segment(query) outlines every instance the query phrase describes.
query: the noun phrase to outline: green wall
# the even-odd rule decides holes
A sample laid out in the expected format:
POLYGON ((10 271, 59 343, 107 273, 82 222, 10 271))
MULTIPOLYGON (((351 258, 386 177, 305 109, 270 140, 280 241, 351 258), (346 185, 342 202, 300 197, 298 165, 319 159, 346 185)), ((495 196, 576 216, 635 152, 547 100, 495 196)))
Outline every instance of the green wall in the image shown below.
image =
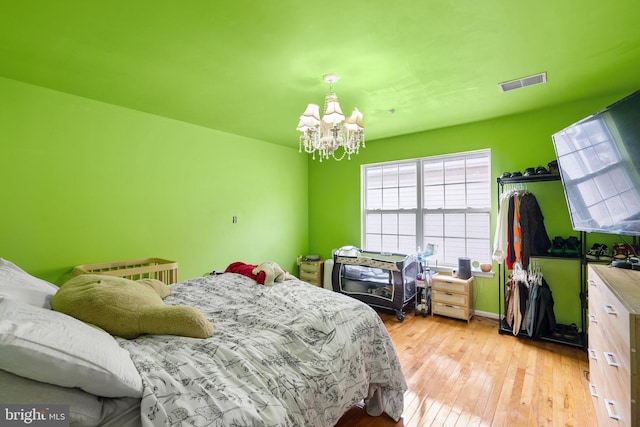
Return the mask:
MULTIPOLYGON (((297 149, 240 137, 11 80, 0 78, 0 145, 3 161, 0 176, 3 187, 0 214, 0 256, 10 260, 37 276, 61 285, 69 276, 73 265, 138 258, 159 257, 180 261, 180 279, 198 276, 238 260, 253 263, 272 260, 295 273, 295 256, 311 252, 330 258, 332 249, 351 244, 360 246, 360 164, 492 148, 492 175, 546 164, 555 157, 550 134, 622 97, 627 93, 574 103, 540 111, 371 142, 350 161, 320 163, 298 153, 297 149)), ((580 309, 576 304, 578 266, 551 260, 543 262, 543 270, 553 289, 558 319, 563 323, 578 322, 580 309)), ((560 183, 529 184, 542 206, 549 237, 573 235, 560 183)), ((491 313, 497 313, 497 278, 478 278, 476 282, 476 309, 491 313)), ((594 242, 615 243, 616 236, 589 235, 588 247, 594 242)), ((493 186, 494 223, 497 189, 493 186)))
POLYGON ((2 201, 0 212, 0 257, 10 260, 37 276, 61 285, 67 279, 74 265, 136 258, 159 257, 179 261, 179 279, 199 276, 213 269, 223 269, 232 261, 255 263, 272 260, 291 271, 295 269, 296 256, 307 251, 308 236, 307 181, 308 160, 295 149, 236 136, 7 79, 0 78, 0 130, 2 201), (237 224, 232 223, 232 216, 238 216, 237 224))
MULTIPOLYGON (((546 166, 555 156, 551 136, 555 132, 622 97, 627 93, 594 99, 534 112, 370 142, 360 153, 349 161, 309 162, 309 247, 311 252, 330 258, 333 249, 346 245, 361 246, 360 193, 360 166, 364 164, 491 148, 492 174, 495 178, 503 172, 523 171, 528 167, 546 166)), ((556 304, 556 315, 561 323, 579 322, 580 308, 577 302, 580 266, 578 262, 569 261, 541 260, 544 274, 551 286, 556 304)), ((529 189, 536 195, 545 217, 545 226, 550 237, 578 235, 572 229, 562 187, 559 182, 529 184, 529 189)), ((484 312, 498 313, 498 280, 494 278, 476 278, 476 309, 484 312)), ((497 190, 494 179, 493 189, 492 238, 497 210, 497 190)), ((615 237, 598 235, 588 237, 589 246, 594 242, 615 241, 615 237)), ((494 262, 494 272, 498 268, 494 262)))

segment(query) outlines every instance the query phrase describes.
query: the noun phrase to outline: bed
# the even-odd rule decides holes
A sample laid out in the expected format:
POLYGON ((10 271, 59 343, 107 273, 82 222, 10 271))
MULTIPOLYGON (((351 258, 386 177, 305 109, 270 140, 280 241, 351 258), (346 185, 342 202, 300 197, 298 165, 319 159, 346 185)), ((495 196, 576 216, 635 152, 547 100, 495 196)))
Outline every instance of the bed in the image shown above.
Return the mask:
POLYGON ((259 285, 249 277, 233 273, 215 274, 183 281, 171 286, 171 295, 165 299, 165 304, 187 304, 198 308, 215 326, 215 334, 207 340, 165 335, 147 335, 131 340, 115 338, 46 306, 56 288, 29 275, 10 262, 0 259, 0 383, 0 403, 68 404, 72 425, 138 426, 175 425, 221 426, 333 426, 349 408, 365 399, 368 412, 373 415, 385 413, 397 421, 401 417, 406 384, 396 352, 382 321, 372 308, 355 299, 293 279, 269 286, 259 285), (52 339, 61 354, 52 354, 46 341, 52 339), (59 378, 52 378, 51 369, 60 372, 59 378), (44 331, 52 326, 57 331, 44 331))

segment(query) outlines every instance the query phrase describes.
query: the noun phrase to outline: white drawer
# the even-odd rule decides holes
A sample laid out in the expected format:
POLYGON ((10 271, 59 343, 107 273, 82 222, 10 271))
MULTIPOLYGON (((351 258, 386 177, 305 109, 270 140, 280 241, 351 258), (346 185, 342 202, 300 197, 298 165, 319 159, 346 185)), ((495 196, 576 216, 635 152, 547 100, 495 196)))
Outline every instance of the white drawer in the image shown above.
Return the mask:
MULTIPOLYGON (((610 363, 614 358, 626 375, 631 374, 631 363, 630 332, 629 313, 620 301, 599 278, 596 274, 589 277, 589 316, 590 320, 589 335, 591 340, 592 333, 600 336, 600 350, 604 353, 614 355, 607 357, 610 363)), ((590 347, 594 346, 589 342, 590 347)))
POLYGON ((600 382, 598 383, 590 382, 589 387, 589 391, 591 395, 593 404, 598 422, 597 425, 600 427, 618 427, 631 426, 630 422, 624 422, 625 416, 620 413, 619 409, 621 406, 618 402, 610 398, 605 388, 606 383, 600 382))
POLYGON ((597 265, 589 265, 588 287, 589 305, 588 355, 592 398, 600 426, 626 426, 637 425, 640 418, 637 366, 636 346, 639 322, 638 289, 640 277, 633 272, 597 265))
POLYGON ((300 274, 300 278, 303 280, 318 280, 320 275, 319 272, 313 272, 305 271, 301 271, 300 274))
POLYGON ((444 303, 440 302, 432 301, 432 313, 461 319, 468 320, 470 319, 468 307, 463 307, 444 303))
POLYGON ((468 306, 468 296, 465 294, 456 293, 452 293, 447 291, 443 291, 435 289, 432 289, 432 299, 435 301, 442 302, 446 304, 449 304, 463 306, 468 306))
POLYGON ((461 293, 468 294, 468 283, 465 281, 450 279, 439 278, 437 276, 433 278, 432 285, 432 289, 455 293, 461 293))
POLYGON ((323 265, 319 262, 308 262, 302 261, 300 264, 299 268, 302 272, 302 270, 309 272, 317 272, 321 271, 321 266, 323 265))

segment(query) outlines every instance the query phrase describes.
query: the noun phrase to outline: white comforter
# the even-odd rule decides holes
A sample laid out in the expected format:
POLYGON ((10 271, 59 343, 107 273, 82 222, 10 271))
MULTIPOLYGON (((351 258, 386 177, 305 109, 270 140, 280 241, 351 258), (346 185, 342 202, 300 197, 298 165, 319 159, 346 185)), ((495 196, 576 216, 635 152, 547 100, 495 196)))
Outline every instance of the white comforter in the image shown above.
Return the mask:
POLYGON ((172 294, 164 300, 168 304, 188 304, 199 308, 214 324, 216 331, 212 337, 204 340, 171 336, 147 336, 132 340, 120 340, 121 346, 128 350, 143 379, 144 391, 141 406, 142 425, 164 426, 183 425, 212 426, 333 426, 350 407, 367 396, 370 384, 381 385, 383 410, 395 420, 400 419, 406 384, 395 349, 379 316, 369 307, 354 299, 293 279, 270 287, 259 285, 249 278, 233 273, 226 274, 193 279, 172 286, 172 294))

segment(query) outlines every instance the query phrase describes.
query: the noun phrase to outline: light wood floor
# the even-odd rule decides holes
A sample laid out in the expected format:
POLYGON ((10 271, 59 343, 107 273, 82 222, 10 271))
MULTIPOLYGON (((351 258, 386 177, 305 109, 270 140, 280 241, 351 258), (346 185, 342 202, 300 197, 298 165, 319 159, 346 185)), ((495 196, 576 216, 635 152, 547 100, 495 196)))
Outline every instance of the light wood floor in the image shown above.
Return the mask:
POLYGON ((438 316, 425 318, 408 313, 404 323, 398 322, 395 315, 381 314, 398 352, 409 388, 405 395, 403 419, 396 423, 387 416, 371 417, 360 407, 354 407, 341 418, 336 427, 359 427, 494 426, 517 427, 561 426, 596 427, 597 423, 588 387, 588 362, 586 353, 580 349, 553 343, 537 341, 497 334, 497 321, 474 317, 470 323, 438 316))

